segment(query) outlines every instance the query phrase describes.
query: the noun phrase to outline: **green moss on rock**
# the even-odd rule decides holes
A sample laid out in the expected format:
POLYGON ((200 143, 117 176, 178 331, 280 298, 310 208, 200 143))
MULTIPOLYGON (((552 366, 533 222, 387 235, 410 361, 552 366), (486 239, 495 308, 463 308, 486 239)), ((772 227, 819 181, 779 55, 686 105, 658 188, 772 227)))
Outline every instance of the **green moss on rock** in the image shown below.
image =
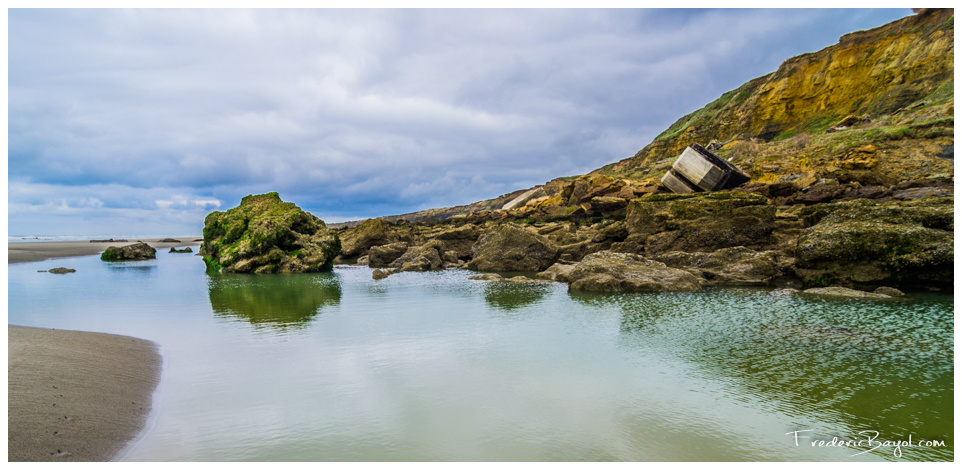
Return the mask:
POLYGON ((205 217, 204 240, 200 251, 209 270, 225 272, 285 273, 325 271, 332 269, 334 258, 340 253, 341 245, 337 233, 327 228, 323 221, 291 203, 282 201, 276 192, 266 194, 245 196, 238 207, 222 212, 214 212, 205 217))
POLYGON ((822 286, 830 284, 862 285, 885 284, 951 288, 953 281, 954 247, 953 198, 925 198, 914 201, 878 203, 864 200, 833 204, 830 212, 815 225, 803 231, 799 237, 796 252, 798 266, 796 270, 808 286, 822 286))

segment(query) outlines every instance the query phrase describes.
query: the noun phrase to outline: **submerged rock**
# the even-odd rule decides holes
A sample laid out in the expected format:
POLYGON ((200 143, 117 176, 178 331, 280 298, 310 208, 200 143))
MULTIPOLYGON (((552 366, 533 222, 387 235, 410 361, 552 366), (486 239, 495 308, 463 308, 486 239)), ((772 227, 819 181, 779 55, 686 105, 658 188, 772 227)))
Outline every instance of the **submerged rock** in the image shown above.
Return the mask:
POLYGON ((50 273, 59 274, 63 274, 76 272, 76 270, 74 269, 62 267, 57 267, 59 268, 54 268, 49 270, 48 272, 50 273))
POLYGON ((543 236, 528 231, 512 224, 500 224, 489 229, 484 233, 472 249, 473 257, 466 267, 470 269, 480 271, 508 271, 535 272, 544 270, 556 261, 560 253, 560 248, 543 236))
POLYGON ((641 255, 604 251, 588 255, 571 270, 567 277, 571 289, 602 292, 652 292, 675 291, 693 291, 700 290, 702 286, 698 278, 685 270, 668 267, 663 263, 645 258, 641 255))
POLYGON ((335 231, 327 228, 322 220, 302 210, 292 203, 282 202, 277 192, 260 195, 245 196, 238 207, 222 212, 213 212, 205 218, 204 242, 200 250, 209 269, 225 272, 282 273, 316 272, 332 269, 334 259, 340 251, 340 241, 335 231))
POLYGON ((132 261, 154 259, 156 258, 156 250, 145 243, 141 242, 120 247, 109 246, 101 256, 101 260, 110 262, 119 261, 132 261))

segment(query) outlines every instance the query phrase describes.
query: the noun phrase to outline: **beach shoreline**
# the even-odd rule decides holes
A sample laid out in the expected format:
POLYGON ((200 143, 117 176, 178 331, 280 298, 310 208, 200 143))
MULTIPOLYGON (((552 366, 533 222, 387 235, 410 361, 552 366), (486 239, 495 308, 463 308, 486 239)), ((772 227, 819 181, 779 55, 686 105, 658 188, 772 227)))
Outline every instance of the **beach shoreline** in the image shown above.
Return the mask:
MULTIPOLYGON (((73 331, 8 325, 8 461, 108 461, 118 457, 143 430, 152 405, 152 396, 159 381, 162 360, 155 343, 143 339, 104 333, 73 331)), ((110 246, 123 246, 139 240, 102 242, 74 241, 8 243, 8 264, 97 255, 110 246)), ((155 249, 200 245, 197 236, 174 242, 162 242, 158 239, 143 239, 155 249)))
POLYGON ((125 446, 141 432, 151 409, 152 395, 159 381, 162 361, 155 343, 146 340, 112 334, 37 328, 8 325, 8 461, 107 461, 118 456, 125 446))
POLYGON ((172 247, 199 246, 201 237, 185 238, 177 242, 160 242, 164 239, 149 239, 121 241, 92 242, 88 241, 53 241, 31 242, 8 242, 8 264, 15 263, 29 262, 94 255, 101 253, 111 246, 123 246, 142 241, 157 249, 168 249, 172 247))

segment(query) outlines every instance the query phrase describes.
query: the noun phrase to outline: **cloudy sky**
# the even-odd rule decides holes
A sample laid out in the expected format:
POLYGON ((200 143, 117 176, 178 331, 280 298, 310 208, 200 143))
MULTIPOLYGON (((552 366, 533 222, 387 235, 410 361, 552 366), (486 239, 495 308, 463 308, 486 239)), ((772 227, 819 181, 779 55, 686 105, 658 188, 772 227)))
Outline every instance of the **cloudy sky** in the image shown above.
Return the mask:
POLYGON ((911 14, 911 10, 583 10, 112 10, 10 9, 8 17, 8 235, 199 235, 207 212, 235 207, 244 195, 274 191, 330 223, 473 202, 542 183, 559 176, 580 174, 634 154, 674 121, 750 79, 774 71, 785 58, 833 45, 846 32, 871 28, 911 14))

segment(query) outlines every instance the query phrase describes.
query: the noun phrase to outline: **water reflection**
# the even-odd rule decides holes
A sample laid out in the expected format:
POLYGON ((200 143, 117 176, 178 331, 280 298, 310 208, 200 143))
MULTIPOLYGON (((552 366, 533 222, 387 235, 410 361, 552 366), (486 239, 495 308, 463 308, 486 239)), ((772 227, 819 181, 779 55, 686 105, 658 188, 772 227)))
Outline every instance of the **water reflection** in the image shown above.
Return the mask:
POLYGON ((951 298, 934 296, 913 303, 899 302, 884 303, 779 297, 763 290, 721 289, 706 293, 620 295, 571 295, 574 300, 589 305, 621 308, 621 332, 638 344, 656 347, 698 365, 708 379, 726 381, 743 395, 802 419, 810 418, 843 424, 837 432, 879 431, 883 438, 907 440, 910 433, 917 438, 945 439, 947 446, 913 454, 921 459, 953 458, 953 312, 951 298))
POLYGON ((503 311, 510 311, 520 309, 536 303, 542 300, 549 292, 550 288, 544 285, 534 285, 520 284, 508 282, 489 282, 484 287, 483 295, 485 300, 490 306, 503 311))
POLYGON ((255 327, 281 328, 302 327, 314 317, 323 307, 338 305, 342 295, 339 279, 335 273, 314 273, 310 274, 285 275, 281 274, 264 275, 214 274, 208 276, 208 295, 214 315, 235 317, 251 323, 255 327))
POLYGON ((157 267, 155 259, 146 261, 107 262, 103 263, 107 268, 109 272, 126 276, 149 277, 156 275, 157 267))

